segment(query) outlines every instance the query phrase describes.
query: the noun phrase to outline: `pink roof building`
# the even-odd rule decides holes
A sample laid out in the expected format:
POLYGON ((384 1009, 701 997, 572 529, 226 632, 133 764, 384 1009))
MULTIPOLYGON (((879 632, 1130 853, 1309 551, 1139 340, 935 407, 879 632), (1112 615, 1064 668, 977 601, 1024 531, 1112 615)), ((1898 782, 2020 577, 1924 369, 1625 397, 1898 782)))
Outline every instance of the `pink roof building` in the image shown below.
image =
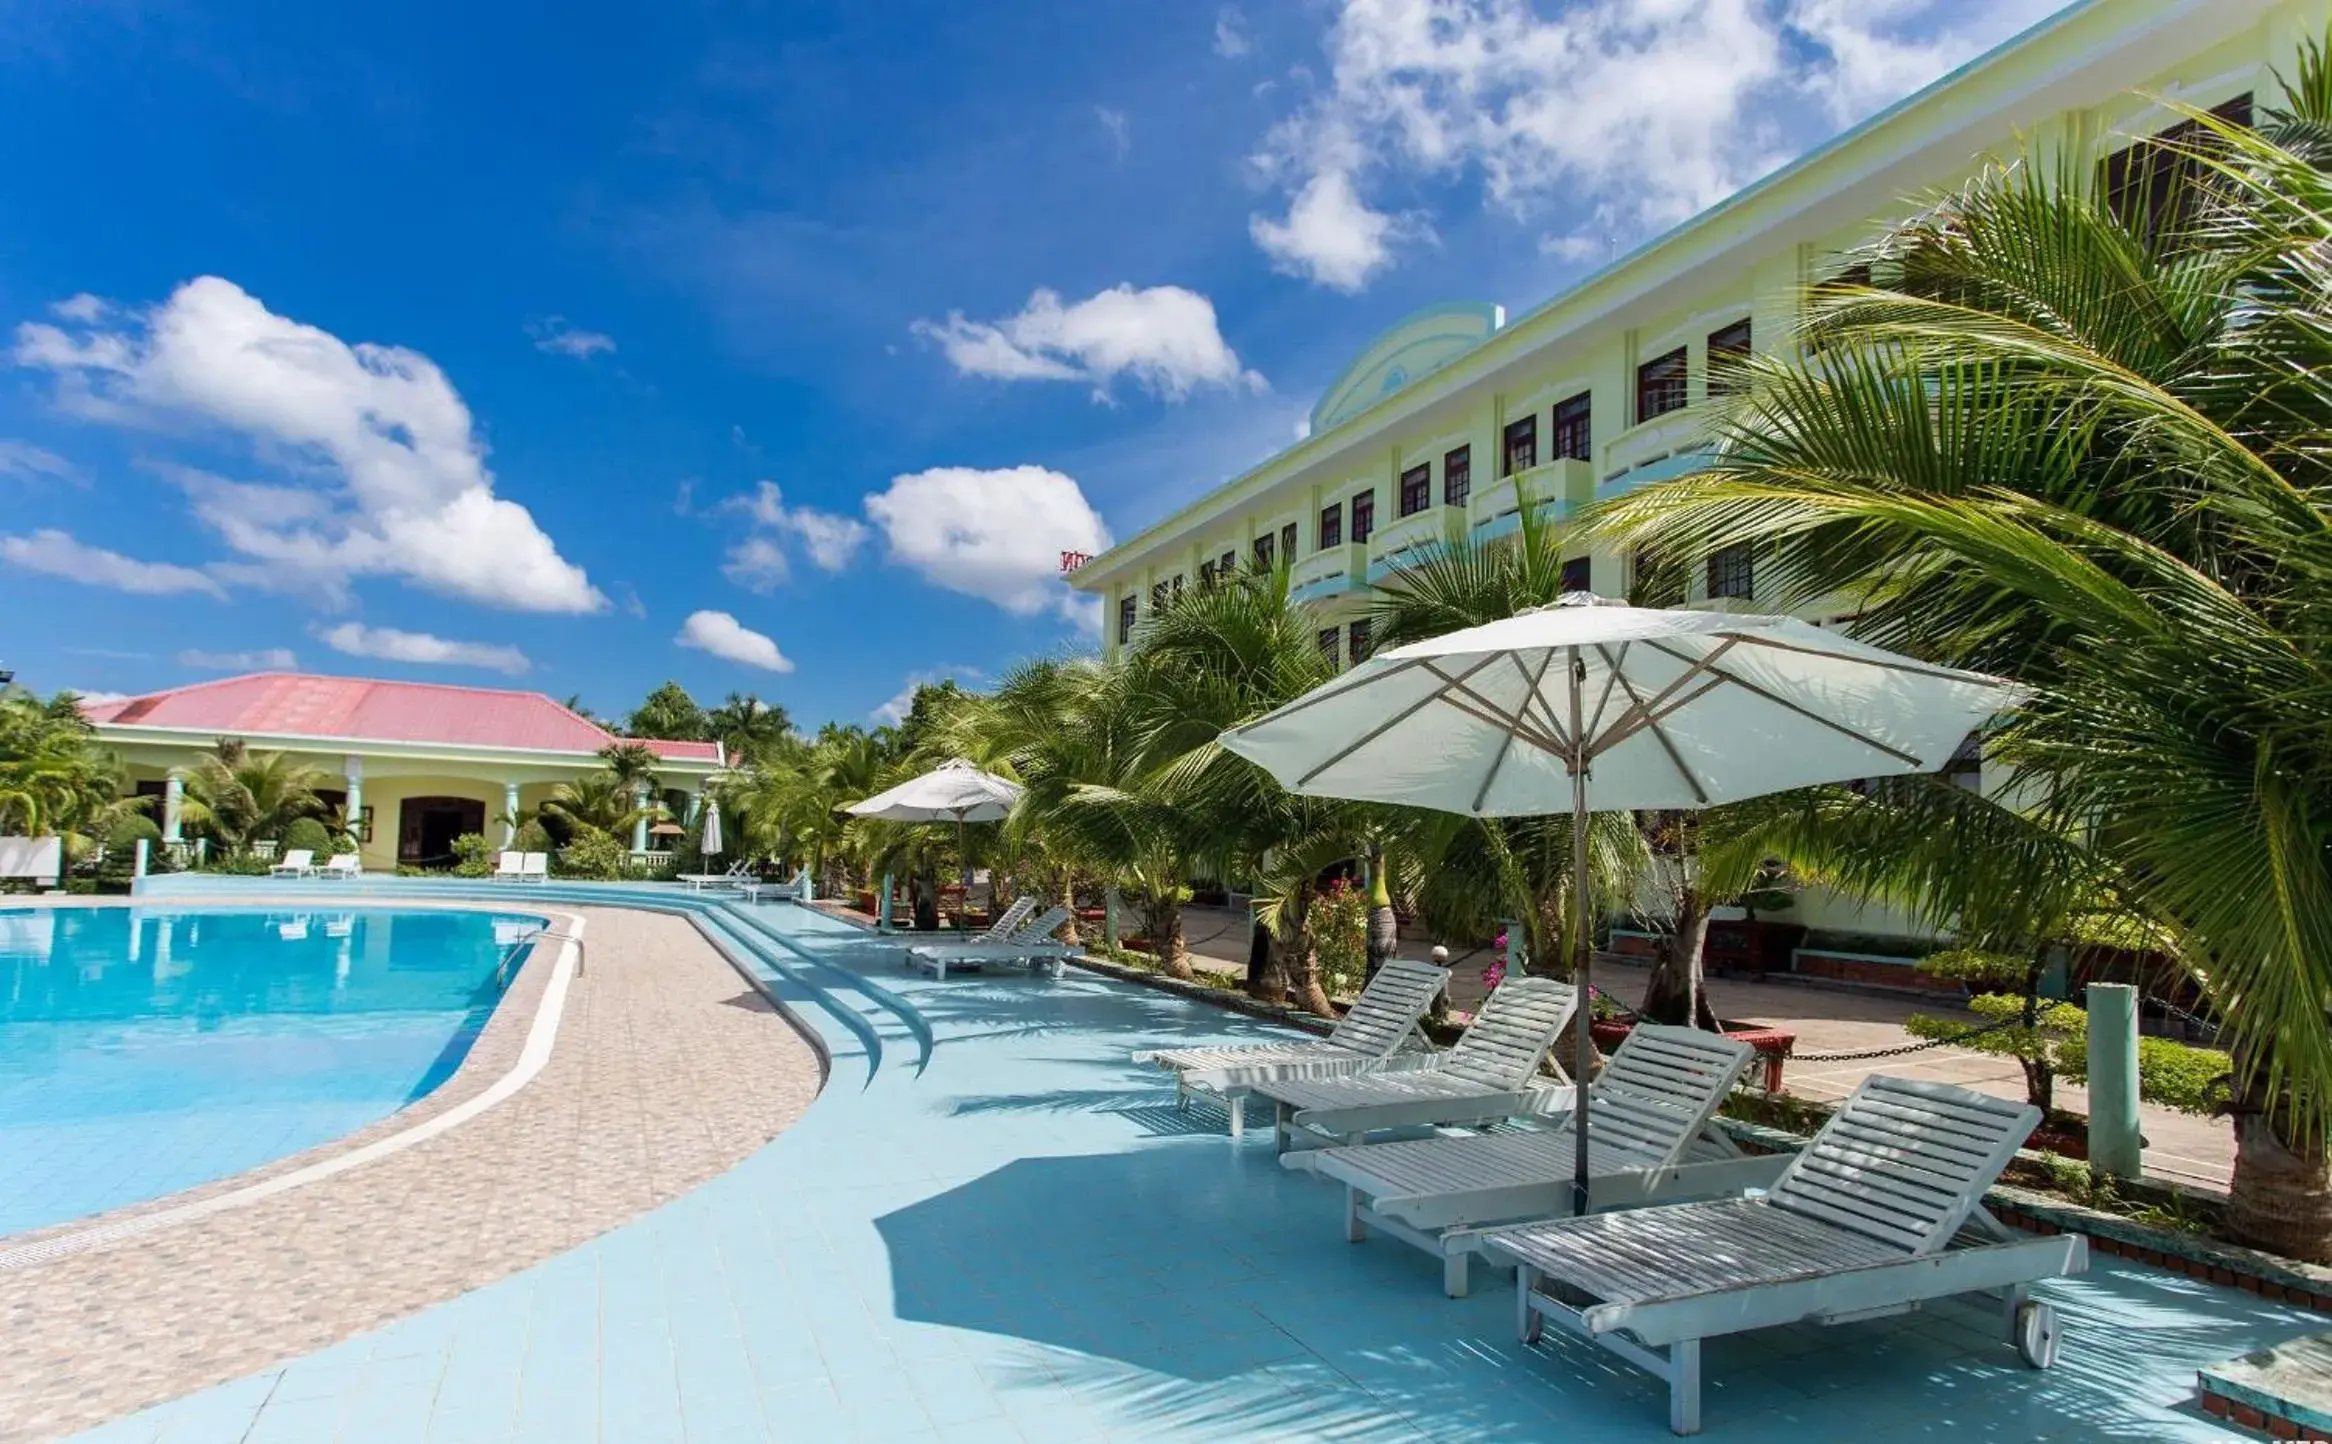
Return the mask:
MULTIPOLYGON (((563 786, 601 769, 601 749, 626 740, 539 692, 269 671, 232 677, 84 707, 101 740, 122 756, 139 791, 158 795, 166 837, 177 837, 178 772, 222 738, 240 739, 255 751, 287 753, 326 777, 324 789, 362 841, 362 859, 368 869, 440 860, 454 837, 473 832, 509 841, 514 819, 531 816, 563 786)), ((719 742, 638 739, 659 757, 654 786, 676 809, 694 811, 695 795, 726 762, 719 742)), ((641 819, 633 828, 633 850, 648 851, 648 823, 641 819)))

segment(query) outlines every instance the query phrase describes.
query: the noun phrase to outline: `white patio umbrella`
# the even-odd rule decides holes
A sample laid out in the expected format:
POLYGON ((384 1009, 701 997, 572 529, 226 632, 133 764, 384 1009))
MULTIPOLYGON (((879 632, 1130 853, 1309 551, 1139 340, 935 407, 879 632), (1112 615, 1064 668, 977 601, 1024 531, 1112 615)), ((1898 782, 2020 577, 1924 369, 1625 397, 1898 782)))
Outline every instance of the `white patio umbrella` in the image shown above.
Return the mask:
POLYGON ((707 798, 706 811, 699 851, 706 856, 718 855, 724 849, 717 801, 707 798))
POLYGON ((844 810, 857 816, 907 822, 955 821, 965 859, 964 883, 968 891, 971 879, 970 857, 963 843, 966 823, 997 821, 1006 816, 1023 791, 1018 784, 979 769, 965 759, 955 758, 924 774, 867 799, 848 805, 844 810))
MULTIPOLYGON (((1576 968, 1583 1008, 1589 983, 1586 818, 1593 811, 1697 808, 1812 784, 1938 770, 1977 726, 2019 701, 2019 690, 1999 679, 1926 665, 1792 618, 1636 608, 1576 592, 1555 605, 1384 652, 1271 714, 1222 734, 1225 747, 1260 764, 1292 792, 1492 817, 1571 813, 1578 941, 1576 968)), ((1587 1208, 1589 1037, 1580 1025, 1575 1072, 1575 1208, 1587 1208)))

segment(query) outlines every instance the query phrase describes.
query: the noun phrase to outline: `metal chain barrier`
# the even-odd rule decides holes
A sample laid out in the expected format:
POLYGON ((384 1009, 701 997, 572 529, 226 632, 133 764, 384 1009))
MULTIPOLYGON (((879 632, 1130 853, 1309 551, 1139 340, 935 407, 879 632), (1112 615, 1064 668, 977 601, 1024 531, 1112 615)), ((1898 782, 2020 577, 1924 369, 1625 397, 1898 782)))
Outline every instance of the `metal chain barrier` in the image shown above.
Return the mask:
POLYGON ((1925 1040, 1903 1045, 1836 1053, 1791 1053, 1790 1062, 1806 1062, 1858 1061, 1899 1056, 1940 1047, 1955 1046, 1968 1040, 2022 1024, 2021 1017, 2009 1017, 1989 1024, 1959 1032, 1949 1037, 1925 1040))

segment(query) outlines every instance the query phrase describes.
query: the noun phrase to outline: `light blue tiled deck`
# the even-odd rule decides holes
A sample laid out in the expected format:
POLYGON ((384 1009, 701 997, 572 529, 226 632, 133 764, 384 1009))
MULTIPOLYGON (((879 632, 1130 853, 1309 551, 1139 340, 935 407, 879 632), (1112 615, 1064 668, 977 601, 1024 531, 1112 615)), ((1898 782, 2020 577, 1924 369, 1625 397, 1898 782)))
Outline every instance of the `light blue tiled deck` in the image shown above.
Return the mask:
MULTIPOLYGON (((862 933, 790 910, 780 914, 796 948, 777 984, 836 1054, 828 1090, 799 1124, 721 1179, 574 1252, 367 1336, 84 1435, 139 1444, 568 1441, 1255 1439, 1666 1439, 1664 1395, 1654 1382, 1596 1351, 1558 1340, 1528 1350, 1512 1341, 1510 1292, 1487 1286, 1462 1303, 1441 1298, 1435 1263, 1394 1243, 1345 1244, 1336 1191, 1275 1167, 1267 1133, 1234 1148, 1213 1113, 1176 1113, 1171 1086, 1125 1061, 1134 1046, 1255 1035, 1245 1020, 1082 973, 1053 984, 1014 975, 933 982, 898 970, 862 933)), ((2232 1439, 2188 1404, 2196 1366, 2306 1332, 2309 1315, 2175 1276, 2103 1262, 2085 1279, 2048 1287, 2066 1317, 2064 1360, 2045 1375, 2022 1369, 1981 1301, 1859 1327, 1770 1331, 1709 1346, 1706 1437, 1747 1441, 2232 1439)))

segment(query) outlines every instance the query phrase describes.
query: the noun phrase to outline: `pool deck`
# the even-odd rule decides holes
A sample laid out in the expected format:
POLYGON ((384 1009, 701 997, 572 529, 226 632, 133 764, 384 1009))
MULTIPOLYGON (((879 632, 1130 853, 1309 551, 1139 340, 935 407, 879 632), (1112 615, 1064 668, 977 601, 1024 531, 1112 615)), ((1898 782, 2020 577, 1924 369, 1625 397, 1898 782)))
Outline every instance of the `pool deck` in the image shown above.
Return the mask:
MULTIPOLYGON (((1214 1113, 1176 1111, 1169 1082, 1126 1061, 1133 1047, 1265 1036, 1262 1024, 1075 970, 1059 983, 1007 974, 924 980, 864 933, 796 911, 782 925, 792 944, 763 960, 771 985, 832 1050, 827 1089, 796 1124, 723 1174, 614 1230, 459 1298, 92 1432, 101 1444, 567 1441, 1258 1439, 1666 1440, 1663 1392, 1647 1377, 1570 1341, 1518 1346, 1504 1289, 1444 1300, 1433 1261, 1400 1245, 1344 1243, 1338 1192, 1275 1166, 1267 1134, 1232 1145, 1214 1113)), ((2238 1439, 2193 1404, 2196 1368, 2321 1328, 2302 1310, 2141 1267, 2101 1259, 2085 1277, 2044 1286, 2064 1315, 2063 1359, 2051 1372, 2026 1371, 2000 1337, 1997 1306, 1980 1298, 1878 1323, 1772 1330, 1710 1345, 1706 1437, 1731 1441, 2238 1439)), ((189 1335, 224 1326, 196 1312, 189 1335)))
MULTIPOLYGON (((570 980, 554 1048, 540 1074, 496 1107, 405 1151, 247 1206, 102 1247, 0 1272, 0 1441, 57 1437, 327 1346, 561 1254, 727 1170, 801 1114, 818 1092, 821 1064, 811 1044, 682 919, 626 910, 578 909, 589 939, 586 968, 570 980)), ((555 948, 538 946, 459 1071, 426 1099, 346 1139, 200 1190, 106 1216, 105 1222, 141 1217, 292 1172, 440 1116, 489 1089, 516 1065, 545 992, 555 948)), ((92 1225, 87 1220, 6 1240, 0 1251, 69 1236, 92 1225)))

